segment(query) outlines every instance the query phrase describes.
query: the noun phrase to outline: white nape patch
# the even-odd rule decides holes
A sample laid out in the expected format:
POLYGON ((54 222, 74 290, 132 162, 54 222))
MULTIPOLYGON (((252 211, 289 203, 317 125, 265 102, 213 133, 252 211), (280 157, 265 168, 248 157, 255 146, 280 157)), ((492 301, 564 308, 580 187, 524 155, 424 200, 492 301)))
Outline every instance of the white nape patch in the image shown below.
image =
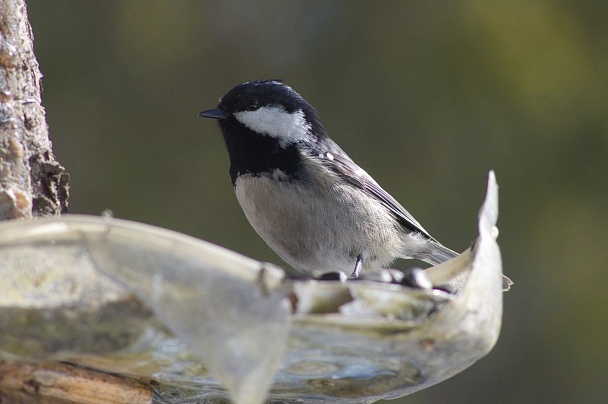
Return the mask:
POLYGON ((285 147, 306 139, 311 138, 310 131, 312 126, 306 121, 303 110, 298 110, 292 113, 288 113, 281 106, 266 106, 254 111, 244 111, 234 113, 235 118, 250 129, 256 132, 270 136, 278 140, 281 146, 285 147))
POLYGON ((288 181, 290 178, 285 172, 279 169, 274 169, 270 174, 271 178, 276 181, 288 181))

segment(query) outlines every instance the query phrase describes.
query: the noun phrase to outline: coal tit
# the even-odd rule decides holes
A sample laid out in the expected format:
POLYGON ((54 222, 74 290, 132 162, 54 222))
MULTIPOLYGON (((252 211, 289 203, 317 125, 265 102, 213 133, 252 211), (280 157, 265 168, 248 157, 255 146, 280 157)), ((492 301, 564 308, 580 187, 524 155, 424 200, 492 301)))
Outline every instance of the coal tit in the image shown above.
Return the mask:
POLYGON ((316 275, 329 271, 340 271, 357 277, 359 272, 386 268, 397 258, 415 258, 431 264, 438 264, 458 255, 434 239, 409 213, 370 176, 353 161, 327 134, 315 109, 291 88, 276 80, 260 80, 238 85, 221 98, 218 108, 201 112, 199 116, 217 120, 229 154, 231 179, 239 202, 247 218, 255 230, 282 259, 299 271, 316 275))

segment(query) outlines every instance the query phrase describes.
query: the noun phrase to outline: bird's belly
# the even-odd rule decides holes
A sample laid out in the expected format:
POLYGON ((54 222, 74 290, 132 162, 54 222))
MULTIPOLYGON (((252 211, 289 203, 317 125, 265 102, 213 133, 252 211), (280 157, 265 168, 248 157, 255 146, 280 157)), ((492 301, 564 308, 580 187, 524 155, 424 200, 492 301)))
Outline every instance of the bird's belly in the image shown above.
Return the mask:
POLYGON ((384 207, 379 204, 364 203, 362 192, 345 184, 334 183, 314 187, 308 184, 298 184, 287 181, 280 181, 262 176, 241 176, 236 180, 235 189, 237 198, 247 218, 255 230, 280 257, 295 268, 303 272, 316 273, 339 270, 350 274, 354 268, 357 256, 363 255, 363 270, 377 269, 388 266, 398 255, 401 248, 402 235, 395 221, 384 207))

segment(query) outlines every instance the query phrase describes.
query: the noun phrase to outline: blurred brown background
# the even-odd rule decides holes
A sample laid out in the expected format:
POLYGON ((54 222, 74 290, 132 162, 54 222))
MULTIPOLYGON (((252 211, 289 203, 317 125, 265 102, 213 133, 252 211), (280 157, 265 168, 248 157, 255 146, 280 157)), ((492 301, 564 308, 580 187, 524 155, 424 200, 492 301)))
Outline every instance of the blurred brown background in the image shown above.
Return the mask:
POLYGON ((500 187, 500 237, 505 273, 515 281, 513 290, 504 295, 504 324, 498 346, 485 358, 453 379, 399 401, 406 403, 602 403, 608 395, 608 71, 608 2, 588 0, 374 2, 350 1, 133 1, 27 0, 37 54, 44 77, 43 100, 57 157, 71 175, 71 213, 99 214, 108 207, 116 216, 169 228, 217 243, 258 259, 282 263, 252 230, 239 208, 230 185, 227 154, 215 124, 197 117, 199 111, 216 106, 219 96, 243 81, 265 78, 282 78, 316 107, 330 135, 438 239, 454 249, 464 250, 476 235, 476 216, 485 192, 487 170, 495 169, 500 187))

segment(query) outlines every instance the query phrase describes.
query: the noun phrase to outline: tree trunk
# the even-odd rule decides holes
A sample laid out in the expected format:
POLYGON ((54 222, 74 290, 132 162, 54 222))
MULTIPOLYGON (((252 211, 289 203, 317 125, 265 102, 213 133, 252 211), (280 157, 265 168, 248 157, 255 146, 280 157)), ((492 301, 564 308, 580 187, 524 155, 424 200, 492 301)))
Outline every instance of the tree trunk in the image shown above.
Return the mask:
POLYGON ((41 105, 41 74, 33 50, 33 36, 27 17, 25 0, 0 0, 0 220, 58 215, 66 210, 69 190, 68 181, 69 177, 64 168, 55 160, 49 138, 44 109, 41 105))

